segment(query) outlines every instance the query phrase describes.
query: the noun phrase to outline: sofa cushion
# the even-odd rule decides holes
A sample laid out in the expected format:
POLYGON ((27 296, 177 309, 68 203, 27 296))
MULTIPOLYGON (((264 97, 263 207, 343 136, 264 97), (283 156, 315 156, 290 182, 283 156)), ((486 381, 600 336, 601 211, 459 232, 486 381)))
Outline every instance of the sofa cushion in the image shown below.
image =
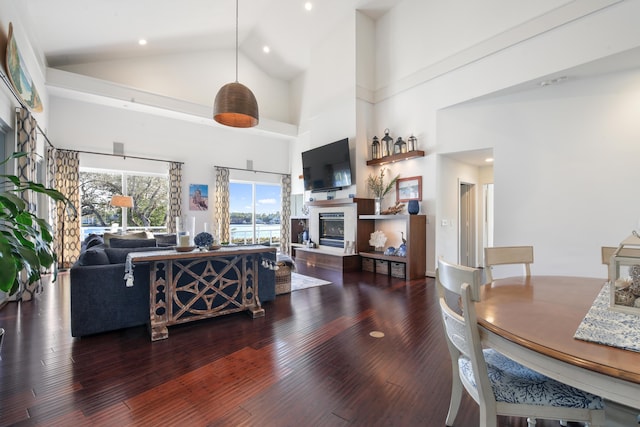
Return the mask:
POLYGON ((82 253, 79 258, 78 264, 82 266, 93 265, 105 265, 110 264, 109 258, 103 249, 91 249, 82 253))
POLYGON ((105 232, 103 236, 104 242, 109 247, 109 242, 111 238, 126 239, 144 239, 153 238, 153 233, 149 232, 142 231, 138 232, 133 232, 124 234, 110 233, 105 232))
POLYGON ((106 248, 105 251, 111 264, 120 264, 126 262, 127 254, 133 252, 141 252, 156 251, 160 249, 156 247, 139 247, 137 248, 106 248))
POLYGON ((112 248, 128 248, 151 247, 156 247, 156 239, 124 239, 112 237, 109 241, 109 246, 112 248))

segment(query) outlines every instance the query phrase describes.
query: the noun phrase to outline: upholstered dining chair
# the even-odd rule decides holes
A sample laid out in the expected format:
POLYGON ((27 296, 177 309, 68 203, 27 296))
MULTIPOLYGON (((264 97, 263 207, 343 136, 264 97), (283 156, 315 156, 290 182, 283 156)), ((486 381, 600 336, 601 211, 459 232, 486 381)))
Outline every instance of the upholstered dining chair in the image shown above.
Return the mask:
POLYGON ((480 406, 480 427, 497 427, 497 415, 527 417, 529 427, 534 427, 537 418, 584 422, 592 426, 605 426, 604 403, 601 398, 544 376, 521 365, 492 349, 482 349, 474 302, 479 300, 480 270, 448 263, 439 259, 436 271, 436 281, 443 322, 452 363, 453 380, 450 404, 446 422, 446 426, 453 426, 462 398, 463 387, 480 406), (462 313, 447 302, 447 291, 460 297, 462 313))
POLYGON ((530 276, 530 266, 533 262, 533 246, 511 246, 509 247, 488 247, 484 249, 485 265, 486 267, 485 271, 487 282, 493 281, 493 274, 492 267, 496 265, 519 264, 523 264, 526 277, 530 276))

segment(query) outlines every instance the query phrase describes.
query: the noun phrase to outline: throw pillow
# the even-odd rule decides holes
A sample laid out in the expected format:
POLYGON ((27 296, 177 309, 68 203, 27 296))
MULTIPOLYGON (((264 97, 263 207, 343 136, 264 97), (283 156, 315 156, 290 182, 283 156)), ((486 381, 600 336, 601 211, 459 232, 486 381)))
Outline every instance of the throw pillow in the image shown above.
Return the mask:
POLYGON ((97 245, 103 244, 104 242, 102 237, 97 235, 90 235, 90 236, 86 242, 86 249, 88 249, 97 245))
POLYGON ((105 245, 110 246, 109 240, 113 238, 124 239, 142 239, 153 238, 152 234, 150 238, 145 230, 140 232, 135 232, 123 234, 108 233, 104 233, 104 241, 105 245))
POLYGON ((114 237, 110 239, 110 248, 128 248, 151 247, 156 247, 156 239, 123 239, 114 237))
POLYGON ((110 264, 110 260, 104 250, 92 249, 94 250, 88 250, 81 254, 79 261, 80 266, 101 265, 105 265, 110 264))

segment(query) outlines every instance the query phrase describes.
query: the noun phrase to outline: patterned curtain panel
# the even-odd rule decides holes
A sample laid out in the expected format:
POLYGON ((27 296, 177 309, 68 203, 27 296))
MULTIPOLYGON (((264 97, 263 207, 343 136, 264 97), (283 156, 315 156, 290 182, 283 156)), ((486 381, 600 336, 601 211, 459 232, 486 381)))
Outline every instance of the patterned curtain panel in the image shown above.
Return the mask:
MULTIPOLYGON (((54 241, 58 264, 59 268, 70 268, 80 255, 81 237, 80 215, 69 216, 63 203, 58 203, 56 207, 56 220, 55 239, 54 241)), ((66 150, 56 150, 55 155, 55 184, 52 186, 68 198, 75 207, 79 214, 81 211, 79 189, 79 157, 78 152, 66 150)))
MULTIPOLYGON (((55 188, 56 162, 57 150, 52 147, 48 147, 46 153, 46 179, 45 186, 51 188, 55 188)), ((56 203, 52 200, 47 198, 49 205, 47 210, 48 212, 48 216, 47 221, 51 226, 53 230, 57 230, 57 208, 56 203)))
POLYGON ((215 210, 216 221, 218 226, 217 229, 220 230, 219 242, 230 242, 229 229, 230 222, 229 191, 229 168, 216 167, 215 210))
MULTIPOLYGON (((16 148, 18 152, 24 152, 28 154, 17 159, 15 165, 15 175, 23 181, 36 181, 36 156, 37 122, 26 108, 16 110, 16 148)), ((29 284, 27 274, 23 271, 20 275, 21 288, 15 298, 25 301, 31 300, 35 294, 41 293, 43 289, 41 281, 39 281, 29 284)), ((35 193, 30 192, 23 192, 20 196, 26 203, 30 212, 36 214, 36 205, 37 197, 35 193)))
MULTIPOLYGON (((36 181, 36 155, 37 123, 31 114, 27 109, 23 108, 16 111, 16 141, 17 151, 29 153, 25 156, 21 157, 16 160, 16 174, 21 180, 36 181)), ((23 192, 21 198, 28 204, 30 212, 36 213, 36 195, 32 192, 23 192)))
POLYGON ((290 175, 283 175, 281 182, 281 217, 280 240, 280 252, 284 254, 289 254, 290 250, 291 234, 290 224, 291 208, 291 179, 290 175))
POLYGON ((169 208, 167 229, 169 233, 177 233, 175 217, 181 217, 182 183, 181 171, 182 167, 182 163, 176 162, 171 162, 169 172, 169 208))

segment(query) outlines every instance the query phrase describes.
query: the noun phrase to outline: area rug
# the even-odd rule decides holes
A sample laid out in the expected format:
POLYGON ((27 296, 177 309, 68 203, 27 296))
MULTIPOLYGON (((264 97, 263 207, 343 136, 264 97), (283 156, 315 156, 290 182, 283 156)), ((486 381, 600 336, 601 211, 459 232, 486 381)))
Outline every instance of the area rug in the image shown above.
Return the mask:
POLYGON ((291 292, 303 289, 331 284, 331 282, 304 275, 298 273, 292 272, 291 275, 291 292))

